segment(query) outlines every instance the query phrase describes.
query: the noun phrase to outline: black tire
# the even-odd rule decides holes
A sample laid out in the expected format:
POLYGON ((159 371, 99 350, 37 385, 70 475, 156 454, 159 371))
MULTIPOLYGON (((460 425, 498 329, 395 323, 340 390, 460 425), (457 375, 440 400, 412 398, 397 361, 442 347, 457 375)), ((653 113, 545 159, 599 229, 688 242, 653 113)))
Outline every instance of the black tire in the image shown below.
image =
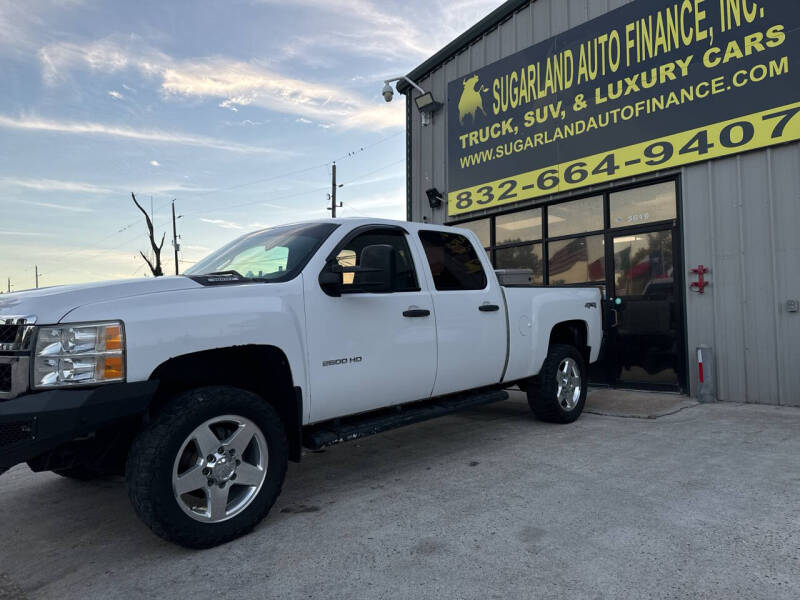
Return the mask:
POLYGON ((529 406, 537 418, 543 421, 562 424, 571 423, 579 418, 583 410, 586 398, 588 377, 585 362, 580 352, 574 346, 563 344, 553 344, 550 348, 539 375, 536 381, 531 381, 527 388, 527 394, 529 406), (569 408, 558 398, 558 388, 559 368, 567 359, 571 359, 575 364, 580 375, 580 388, 579 397, 574 407, 569 408))
POLYGON ((227 542, 247 533, 265 518, 280 493, 287 469, 288 445, 285 429, 275 409, 264 399, 250 392, 230 387, 205 387, 186 392, 171 400, 145 430, 136 437, 129 452, 126 471, 128 495, 138 516, 160 537, 189 548, 207 548, 227 542), (238 415, 252 421, 261 431, 266 441, 268 452, 266 478, 255 496, 243 511, 222 522, 200 522, 187 515, 179 505, 173 490, 173 466, 184 442, 196 428, 208 420, 224 415, 238 415))

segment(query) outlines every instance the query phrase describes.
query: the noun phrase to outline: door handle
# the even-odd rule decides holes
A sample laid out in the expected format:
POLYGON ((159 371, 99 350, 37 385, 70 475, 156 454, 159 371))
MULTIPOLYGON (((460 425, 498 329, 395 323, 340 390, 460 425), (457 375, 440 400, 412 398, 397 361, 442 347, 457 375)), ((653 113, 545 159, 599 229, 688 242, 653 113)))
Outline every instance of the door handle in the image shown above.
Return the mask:
POLYGON ((409 309, 403 312, 404 317, 414 318, 417 317, 426 317, 430 315, 430 310, 424 309, 409 309))
POLYGON ((484 312, 495 312, 500 310, 500 306, 493 304, 483 304, 478 307, 479 311, 484 312))

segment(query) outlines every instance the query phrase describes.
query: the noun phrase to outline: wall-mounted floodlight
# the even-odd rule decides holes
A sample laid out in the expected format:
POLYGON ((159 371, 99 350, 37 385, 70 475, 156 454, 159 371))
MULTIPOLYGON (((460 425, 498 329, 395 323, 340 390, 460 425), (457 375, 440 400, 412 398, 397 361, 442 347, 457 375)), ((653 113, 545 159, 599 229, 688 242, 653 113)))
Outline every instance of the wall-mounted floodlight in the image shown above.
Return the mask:
POLYGON ((433 209, 439 208, 442 204, 443 197, 442 193, 435 188, 431 188, 425 192, 429 201, 430 208, 433 209))
POLYGON ((431 115, 442 107, 442 104, 436 101, 431 92, 426 92, 417 84, 405 76, 398 76, 398 77, 387 79, 383 88, 382 94, 386 102, 392 102, 394 91, 391 85, 394 82, 403 80, 410 84, 415 89, 421 93, 415 99, 415 103, 421 114, 422 125, 426 126, 430 125, 431 119, 431 115))
POLYGON ((431 113, 435 112, 441 108, 443 105, 435 100, 431 92, 427 92, 415 98, 415 102, 418 109, 421 113, 431 113))

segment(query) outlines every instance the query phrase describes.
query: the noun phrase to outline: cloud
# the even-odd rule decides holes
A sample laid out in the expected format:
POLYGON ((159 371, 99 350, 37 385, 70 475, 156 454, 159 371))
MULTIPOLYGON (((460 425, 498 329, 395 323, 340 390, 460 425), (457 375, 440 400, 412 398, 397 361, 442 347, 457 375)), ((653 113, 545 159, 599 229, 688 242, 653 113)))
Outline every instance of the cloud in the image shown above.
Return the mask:
POLYGON ((10 231, 8 230, 0 230, 0 235, 26 236, 43 236, 50 237, 54 235, 54 234, 38 232, 10 231))
POLYGON ((204 193, 216 191, 218 189, 187 184, 182 182, 176 183, 169 182, 161 183, 144 184, 140 181, 133 183, 111 183, 100 185, 86 182, 45 179, 32 179, 5 177, 0 177, 0 187, 5 186, 19 187, 44 192, 48 192, 108 195, 117 194, 123 194, 127 197, 131 190, 139 194, 160 194, 181 192, 190 193, 204 193))
POLYGON ((181 192, 194 193, 203 193, 217 191, 217 188, 213 188, 190 185, 182 183, 171 183, 144 185, 140 182, 133 184, 122 184, 114 186, 116 189, 128 192, 131 190, 138 191, 137 193, 146 194, 156 194, 181 192))
POLYGON ((221 57, 194 61, 185 61, 165 69, 162 74, 161 90, 170 97, 193 97, 223 99, 219 106, 234 108, 241 106, 255 106, 286 114, 296 115, 300 119, 330 122, 344 128, 368 128, 379 129, 404 126, 404 114, 402 103, 389 107, 361 97, 339 87, 285 76, 275 72, 258 63, 233 61, 221 57))
MULTIPOLYGON (((291 7, 306 10, 313 15, 324 12, 327 27, 324 35, 294 35, 292 41, 283 47, 284 58, 301 60, 310 64, 323 64, 335 55, 351 55, 399 63, 405 70, 410 62, 421 62, 500 5, 499 0, 429 0, 414 7, 413 12, 407 10, 407 3, 402 0, 293 0, 291 7), (412 19, 402 16, 414 14, 412 19)), ((258 0, 262 4, 286 6, 285 0, 258 0)), ((354 81, 363 80, 355 76, 354 81)))
POLYGON ((372 130, 404 126, 403 102, 387 106, 377 100, 377 86, 375 97, 364 98, 349 90, 336 85, 316 82, 285 75, 257 60, 241 61, 217 56, 186 59, 177 59, 164 53, 147 47, 141 39, 128 37, 102 40, 86 44, 64 43, 51 44, 41 49, 39 55, 45 82, 53 86, 65 78, 70 69, 80 67, 109 74, 131 69, 159 82, 161 94, 170 99, 204 99, 216 101, 220 107, 235 110, 243 106, 253 106, 308 119, 331 123, 343 128, 367 128, 372 130))
POLYGON ((118 100, 120 100, 124 98, 124 96, 119 92, 115 90, 110 90, 109 92, 108 90, 108 95, 118 100))
POLYGON ((161 166, 159 162, 156 160, 152 160, 148 163, 152 166, 155 167, 159 167, 161 166))
POLYGON ((24 130, 43 131, 84 135, 98 135, 152 142, 168 143, 181 145, 201 147, 226 151, 251 154, 287 154, 284 152, 269 148, 236 143, 209 137, 159 130, 143 130, 92 122, 56 121, 33 116, 12 117, 5 115, 0 115, 0 127, 24 130))
POLYGON ((111 192, 112 190, 106 187, 101 187, 90 183, 47 179, 30 179, 5 177, 0 179, 0 186, 2 184, 36 190, 50 192, 48 191, 71 192, 89 194, 106 194, 111 192))
POLYGON ((15 0, 0 0, 0 53, 12 53, 23 56, 35 53, 44 35, 51 35, 54 28, 51 23, 63 19, 64 13, 84 4, 84 0, 38 0, 34 2, 22 2, 15 0))
POLYGON ((199 218, 200 221, 218 226, 224 229, 241 230, 255 231, 268 228, 274 226, 270 224, 259 222, 250 222, 246 224, 238 223, 231 221, 220 219, 199 218))
POLYGON ((216 219, 200 218, 199 220, 203 222, 211 224, 216 225, 224 229, 230 229, 239 230, 246 229, 243 225, 230 221, 220 219, 216 219))
MULTIPOLYGON (((435 38, 426 34, 421 27, 410 20, 401 16, 400 7, 390 7, 390 10, 384 10, 387 3, 383 2, 379 5, 367 0, 294 0, 291 6, 305 8, 318 12, 322 11, 342 18, 341 26, 330 27, 323 36, 296 37, 291 44, 283 48, 289 56, 315 56, 309 49, 322 46, 370 57, 395 58, 403 58, 405 62, 410 57, 417 58, 429 56, 437 50, 435 38)), ((278 4, 285 6, 283 0, 260 0, 265 4, 278 4)))
POLYGON ((404 187, 399 187, 393 191, 360 198, 354 202, 349 201, 345 198, 343 201, 343 207, 339 210, 343 216, 355 216, 404 220, 406 216, 406 193, 404 187))
MULTIPOLYGON (((31 264, 39 264, 40 274, 43 278, 40 283, 47 286, 84 281, 97 281, 131 277, 137 266, 143 262, 137 255, 135 250, 136 244, 132 243, 130 250, 118 249, 77 248, 73 246, 55 245, 47 245, 45 239, 19 239, 15 243, 25 245, 24 252, 27 261, 31 264), (68 261, 63 260, 65 256, 71 257, 68 261)), ((51 237, 57 237, 58 242, 64 239, 62 234, 16 232, 23 235, 51 237)), ((17 277, 12 276, 12 282, 19 289, 26 287, 21 273, 17 272, 17 277)), ((28 286, 33 287, 33 275, 31 271, 28 286)), ((5 232, 0 231, 0 236, 5 232)))
POLYGON ((90 213, 95 212, 94 209, 72 205, 68 205, 45 202, 22 200, 17 200, 18 203, 65 211, 83 213, 90 213))
POLYGON ((223 121, 224 125, 228 126, 245 127, 253 127, 263 125, 270 122, 268 119, 255 121, 250 119, 245 119, 240 121, 223 121))

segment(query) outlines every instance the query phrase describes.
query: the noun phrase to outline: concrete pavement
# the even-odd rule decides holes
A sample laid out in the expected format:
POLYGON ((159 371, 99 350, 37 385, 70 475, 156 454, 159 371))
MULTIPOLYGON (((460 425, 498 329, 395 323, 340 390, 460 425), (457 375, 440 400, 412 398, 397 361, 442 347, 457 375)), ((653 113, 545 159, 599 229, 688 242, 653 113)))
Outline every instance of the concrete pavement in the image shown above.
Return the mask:
POLYGON ((0 478, 0 598, 225 598, 649 598, 792 599, 800 597, 800 518, 797 511, 800 486, 800 409, 730 404, 700 405, 657 419, 629 419, 587 414, 571 427, 536 422, 518 392, 512 400, 310 454, 298 465, 291 464, 283 495, 268 518, 249 536, 219 548, 199 552, 180 549, 156 538, 133 516, 121 480, 82 484, 18 467, 0 478))

